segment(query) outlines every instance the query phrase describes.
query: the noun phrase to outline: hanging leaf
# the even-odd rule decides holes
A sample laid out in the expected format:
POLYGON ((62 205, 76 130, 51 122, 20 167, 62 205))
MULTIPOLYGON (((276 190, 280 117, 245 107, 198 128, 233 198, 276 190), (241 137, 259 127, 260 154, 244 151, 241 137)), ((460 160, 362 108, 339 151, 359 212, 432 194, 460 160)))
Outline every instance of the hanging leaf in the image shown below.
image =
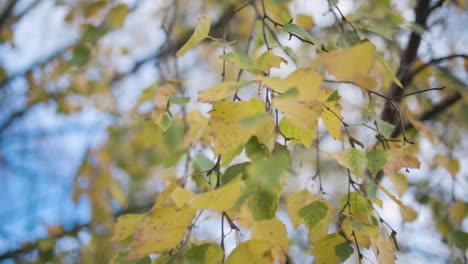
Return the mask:
POLYGON ((409 186, 408 180, 406 176, 404 174, 398 173, 393 174, 387 175, 387 176, 392 183, 398 196, 402 197, 406 192, 409 186))
POLYGON ((226 260, 226 264, 250 263, 257 264, 270 264, 273 262, 272 249, 270 243, 264 240, 260 240, 256 239, 257 240, 250 240, 240 243, 233 251, 226 260))
POLYGON ((238 51, 236 52, 232 52, 219 56, 219 58, 228 62, 252 74, 257 75, 261 74, 262 70, 258 67, 256 61, 248 54, 244 52, 238 51))
MULTIPOLYGON (((342 260, 337 255, 335 248, 339 245, 345 243, 345 239, 338 234, 334 233, 335 234, 330 234, 326 236, 320 240, 318 242, 315 246, 312 253, 315 257, 315 263, 328 264, 337 264, 342 260)), ((340 252, 342 258, 345 254, 342 252, 340 252)))
POLYGON ((280 122, 279 125, 280 130, 285 137, 290 139, 294 142, 297 142, 302 144, 308 148, 310 147, 315 137, 316 133, 317 126, 317 122, 313 123, 307 130, 302 130, 300 129, 290 121, 287 117, 283 117, 280 122))
POLYGON ((397 172, 402 168, 404 167, 409 168, 420 168, 420 163, 418 159, 411 153, 405 150, 401 149, 391 149, 387 152, 390 154, 390 158, 384 168, 384 173, 388 175, 389 174, 393 174, 397 172))
POLYGON ((196 245, 192 245, 190 249, 186 251, 179 263, 184 264, 194 264, 198 263, 202 264, 217 264, 222 262, 224 255, 223 250, 220 246, 215 243, 211 242, 202 242, 196 245))
POLYGON ((298 211, 298 216, 304 219, 304 220, 307 224, 309 228, 310 229, 314 228, 318 223, 326 217, 329 209, 327 205, 324 203, 320 201, 315 201, 310 204, 304 207, 298 211))
POLYGON ((353 253, 354 251, 352 247, 347 243, 345 242, 346 243, 342 243, 335 246, 335 251, 336 257, 337 255, 341 262, 345 262, 353 253))
POLYGON ((389 78, 402 89, 404 89, 403 85, 402 84, 398 78, 394 75, 393 71, 389 66, 384 58, 379 54, 376 55, 376 56, 379 62, 381 63, 385 70, 389 78))
POLYGON ((215 190, 204 193, 200 195, 191 202, 190 205, 191 208, 200 209, 208 209, 215 210, 221 212, 227 211, 233 208, 242 193, 241 180, 237 179, 231 183, 223 186, 215 190))
POLYGON ((127 257, 129 252, 127 251, 119 251, 109 262, 109 264, 151 264, 151 258, 149 257, 145 257, 141 259, 135 260, 126 260, 127 257))
POLYGON ((121 28, 124 23, 125 19, 126 18, 129 11, 128 5, 124 4, 119 4, 115 6, 109 11, 109 13, 108 18, 110 27, 115 28, 121 28))
POLYGON ((378 119, 377 118, 376 123, 380 133, 386 138, 390 138, 395 128, 395 126, 394 125, 382 120, 378 119))
POLYGON ((127 260, 133 260, 143 258, 150 254, 162 252, 176 247, 184 237, 185 233, 195 217, 196 210, 188 207, 177 208, 176 206, 166 206, 162 207, 153 208, 150 213, 146 216, 136 230, 135 238, 132 244, 130 253, 128 255, 127 260))
POLYGON ((252 163, 248 162, 243 162, 245 163, 241 163, 233 165, 227 168, 223 175, 221 177, 221 185, 224 185, 230 182, 238 176, 241 174, 242 178, 246 177, 247 171, 247 167, 252 163))
POLYGON ((286 199, 286 208, 291 219, 293 226, 297 228, 299 224, 304 223, 304 220, 298 216, 298 214, 299 210, 306 206, 308 204, 315 200, 320 196, 316 195, 313 195, 309 190, 305 189, 292 194, 290 194, 286 199))
POLYGON ((374 178, 376 175, 385 165, 390 156, 385 150, 379 149, 375 149, 371 151, 366 153, 366 155, 368 166, 369 171, 374 178))
POLYGON ((341 119, 343 119, 341 113, 342 108, 338 100, 340 97, 337 91, 335 91, 328 89, 323 89, 317 99, 317 101, 324 103, 325 108, 322 113, 321 117, 329 133, 334 139, 342 141, 343 140, 341 128, 342 128, 342 124, 341 119))
POLYGON ((289 24, 285 24, 282 28, 282 30, 289 33, 293 33, 304 39, 313 43, 316 47, 320 47, 321 43, 321 42, 316 39, 305 30, 297 25, 296 24, 288 23, 289 24))
POLYGON ((248 203, 249 208, 252 213, 254 220, 258 221, 272 219, 275 215, 279 205, 279 197, 280 193, 278 191, 274 191, 268 188, 262 187, 257 187, 249 198, 248 203))
POLYGON ((367 162, 366 155, 361 151, 354 148, 350 148, 343 151, 335 153, 327 153, 327 154, 344 167, 350 169, 353 174, 358 178, 360 178, 367 164, 367 162))
POLYGON ((205 39, 208 35, 210 31, 211 23, 210 17, 208 16, 204 16, 200 18, 199 17, 199 22, 195 28, 194 32, 189 39, 183 46, 178 52, 177 50, 176 56, 179 57, 184 56, 186 52, 205 39))
POLYGON ((458 160, 448 157, 449 156, 436 155, 434 158, 435 163, 439 166, 442 167, 448 171, 453 178, 455 178, 460 168, 460 165, 458 160))
POLYGON ((182 207, 188 202, 195 198, 196 196, 194 193, 184 188, 177 186, 174 190, 171 195, 171 198, 177 206, 177 207, 181 208, 182 207))
POLYGON ((262 55, 256 59, 255 63, 257 68, 262 71, 265 72, 269 70, 271 68, 280 68, 281 63, 288 64, 288 61, 281 57, 276 55, 270 50, 265 52, 262 55))

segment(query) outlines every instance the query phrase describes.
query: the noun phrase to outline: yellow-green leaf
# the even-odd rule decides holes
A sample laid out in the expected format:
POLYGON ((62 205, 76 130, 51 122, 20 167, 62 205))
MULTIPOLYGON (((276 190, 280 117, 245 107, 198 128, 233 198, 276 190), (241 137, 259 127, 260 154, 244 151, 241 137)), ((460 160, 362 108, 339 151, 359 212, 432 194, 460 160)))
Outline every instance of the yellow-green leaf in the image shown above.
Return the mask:
POLYGON ((368 166, 369 171, 373 177, 384 167, 388 160, 390 155, 384 150, 380 149, 375 149, 371 151, 366 153, 366 155, 368 166))
POLYGON ((387 176, 392 183, 398 196, 402 197, 406 192, 409 186, 408 180, 406 176, 404 174, 398 173, 394 173, 396 174, 391 174, 387 176))
POLYGON ((367 164, 367 162, 366 155, 361 151, 354 148, 350 148, 343 151, 335 153, 328 153, 331 157, 341 165, 346 168, 350 169, 353 174, 358 178, 360 178, 367 164))
POLYGON ((309 190, 305 189, 304 190, 293 193, 289 195, 286 199, 286 208, 291 219, 292 223, 294 227, 297 227, 299 224, 304 223, 304 220, 298 216, 298 211, 306 205, 317 199, 320 196, 312 194, 309 190))
POLYGON ((256 63, 258 69, 265 72, 269 70, 267 69, 274 68, 280 68, 280 63, 288 64, 287 60, 281 57, 276 55, 270 50, 265 52, 261 55, 261 56, 257 58, 255 63, 256 63))
POLYGON ((310 229, 314 228, 316 225, 326 217, 329 210, 328 206, 324 203, 320 201, 315 201, 304 207, 298 211, 298 216, 302 218, 307 224, 309 228, 310 229))
POLYGON ((260 240, 256 239, 254 240, 250 240, 240 243, 233 251, 226 260, 225 264, 237 264, 241 263, 258 264, 270 264, 273 262, 273 258, 271 244, 264 240, 260 240))
POLYGON ((202 91, 199 95, 198 100, 200 102, 209 103, 217 101, 234 95, 236 91, 244 86, 249 84, 253 82, 246 81, 242 81, 240 82, 223 82, 219 83, 212 87, 202 91))
POLYGON ((195 30, 193 34, 192 34, 190 38, 178 52, 177 50, 176 56, 181 57, 179 56, 184 56, 186 52, 205 39, 208 35, 210 31, 211 24, 211 20, 209 16, 204 16, 200 18, 199 17, 199 22, 195 28, 195 30))
POLYGON ((184 206, 185 204, 186 203, 190 201, 197 196, 192 192, 178 186, 174 189, 174 190, 171 195, 171 197, 174 202, 179 208, 184 206))
POLYGON ((379 62, 381 63, 385 70, 389 78, 402 89, 404 89, 404 88, 402 84, 398 78, 394 75, 393 71, 389 66, 383 57, 379 54, 376 55, 376 56, 379 62))
POLYGON ((120 4, 115 6, 109 11, 109 25, 113 28, 118 28, 122 27, 122 26, 129 11, 128 5, 124 4, 120 4))
POLYGON ((338 100, 329 101, 331 96, 334 100, 334 98, 339 98, 337 92, 330 89, 325 89, 320 92, 317 101, 324 103, 324 109, 321 115, 321 117, 329 133, 334 139, 342 141, 343 140, 342 133, 341 128, 342 130, 342 123, 341 121, 342 117, 341 112, 342 108, 338 100))
POLYGON ((135 232, 136 229, 145 215, 146 214, 126 214, 118 217, 117 222, 114 229, 114 233, 112 239, 113 241, 117 241, 125 239, 135 232))
POLYGON ((340 258, 336 255, 335 247, 341 244, 346 242, 344 238, 338 234, 334 233, 335 234, 330 234, 326 236, 320 240, 318 242, 315 246, 312 253, 315 257, 315 263, 326 264, 336 264, 340 262, 340 258))
POLYGON ((270 220, 266 220, 255 222, 252 227, 252 231, 250 239, 255 240, 255 239, 264 240, 269 242, 272 248, 272 254, 275 260, 285 260, 285 255, 288 251, 289 246, 289 242, 285 225, 280 220, 276 219, 272 219, 270 220))
POLYGON ((308 148, 310 147, 314 139, 316 134, 317 122, 315 122, 306 130, 301 130, 286 117, 283 117, 280 122, 279 124, 280 130, 285 137, 290 139, 294 142, 298 142, 302 144, 308 148))
POLYGON ((162 252, 176 247, 184 237, 187 230, 195 216, 196 212, 197 211, 187 206, 178 209, 176 206, 165 206, 161 207, 153 208, 149 214, 145 216, 141 223, 136 230, 135 238, 132 244, 130 253, 126 259, 131 260, 142 258, 150 254, 162 252))
POLYGON ((185 252, 181 261, 179 262, 182 264, 218 264, 222 262, 224 256, 223 251, 221 247, 215 243, 211 242, 202 242, 196 245, 192 245, 190 249, 185 252))
POLYGON ((190 208, 203 209, 210 209, 222 212, 227 211, 233 208, 242 193, 241 182, 240 178, 232 181, 232 183, 227 184, 215 190, 210 191, 202 194, 193 200, 190 204, 190 208))

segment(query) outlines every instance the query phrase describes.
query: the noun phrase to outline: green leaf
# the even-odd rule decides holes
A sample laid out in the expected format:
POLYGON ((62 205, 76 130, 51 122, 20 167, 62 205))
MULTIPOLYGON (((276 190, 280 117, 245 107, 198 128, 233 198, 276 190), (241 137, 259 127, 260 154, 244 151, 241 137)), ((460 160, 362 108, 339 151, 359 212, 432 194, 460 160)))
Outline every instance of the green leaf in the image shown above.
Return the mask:
POLYGON ((353 31, 349 31, 345 32, 345 40, 343 40, 343 35, 339 35, 338 39, 337 40, 338 46, 342 47, 343 48, 350 47, 359 44, 361 41, 358 35, 353 31))
POLYGON ((91 57, 91 52, 89 48, 86 45, 82 44, 78 44, 73 50, 72 57, 68 62, 70 66, 82 67, 88 63, 91 57))
POLYGON ((304 219, 310 229, 314 228, 316 225, 326 217, 329 209, 327 205, 324 203, 320 201, 315 201, 310 204, 304 207, 298 211, 298 216, 304 219))
POLYGON ((243 162, 245 163, 241 163, 233 165, 227 168, 223 175, 221 177, 221 184, 223 185, 228 183, 239 175, 242 175, 243 178, 245 178, 247 174, 247 170, 245 169, 252 163, 248 162, 243 162))
POLYGON ((314 43, 317 47, 320 46, 320 42, 313 37, 306 31, 300 27, 298 25, 289 23, 290 24, 285 24, 282 29, 283 31, 296 34, 305 39, 314 43))
POLYGON ((129 11, 128 5, 124 4, 120 4, 115 6, 109 11, 109 25, 113 28, 118 28, 122 27, 122 26, 129 11))
POLYGON ((263 186, 267 186, 273 188, 281 186, 284 181, 282 180, 285 176, 284 173, 289 167, 289 156, 286 154, 274 154, 270 159, 266 158, 261 158, 257 160, 252 160, 252 165, 248 169, 249 177, 248 182, 254 184, 258 184, 263 186))
POLYGON ((185 253, 183 259, 179 262, 182 264, 214 264, 221 263, 223 258, 223 251, 220 246, 212 242, 205 242, 199 245, 194 245, 185 253))
POLYGON ((344 262, 352 255, 354 251, 352 247, 347 243, 342 243, 335 246, 335 252, 336 256, 338 256, 341 262, 344 262))
POLYGON ((170 128, 172 124, 172 120, 167 114, 163 114, 161 117, 156 120, 156 125, 164 132, 165 132, 170 128))
POLYGON ((248 205, 249 208, 252 213, 254 220, 258 221, 262 220, 266 220, 274 218, 277 210, 278 210, 279 198, 279 193, 263 187, 258 187, 254 192, 249 198, 248 205))
POLYGON ((219 56, 219 58, 237 66, 238 67, 250 73, 255 74, 261 74, 262 70, 258 68, 256 62, 250 55, 246 53, 241 51, 236 51, 238 52, 232 52, 219 56))
POLYGON ((331 157, 341 165, 346 168, 350 169, 354 175, 358 178, 360 178, 367 164, 367 162, 366 155, 361 151, 354 148, 350 148, 343 151, 335 153, 328 153, 331 157))
POLYGON ((385 150, 380 149, 376 149, 366 153, 366 156, 368 164, 368 168, 372 176, 376 177, 374 176, 378 173, 377 172, 384 168, 390 156, 385 150))
POLYGON ((98 27, 91 24, 87 24, 82 26, 82 31, 83 33, 82 38, 83 42, 89 43, 93 43, 97 41, 99 38, 107 33, 107 29, 105 28, 98 27))
POLYGON ((452 232, 448 234, 449 241, 455 245, 457 247, 463 252, 465 252, 468 248, 468 233, 461 231, 455 231, 457 232, 452 232))
POLYGON ((109 264, 150 264, 151 262, 151 261, 150 257, 145 257, 141 259, 135 260, 126 260, 127 257, 129 252, 127 251, 120 251, 110 260, 109 264))
POLYGON ((195 28, 195 30, 193 34, 192 34, 190 38, 178 52, 177 50, 176 56, 179 57, 184 56, 186 52, 205 39, 208 35, 210 31, 211 23, 210 17, 208 16, 204 16, 199 19, 199 22, 195 28))
POLYGON ((172 103, 183 106, 183 105, 187 104, 190 100, 190 97, 173 97, 169 98, 170 99, 168 100, 172 103))
POLYGON ((340 262, 341 258, 337 256, 336 247, 337 246, 345 243, 345 239, 338 234, 334 233, 326 236, 318 241, 313 250, 313 254, 315 257, 315 263, 326 264, 336 264, 340 262))
POLYGON ((254 136, 249 140, 245 146, 245 150, 247 155, 252 161, 260 159, 269 157, 269 152, 267 148, 262 144, 258 141, 257 137, 254 136))
POLYGON ((395 76, 392 70, 389 66, 384 58, 379 54, 376 55, 376 56, 379 62, 381 63, 385 70, 389 78, 402 89, 404 89, 403 85, 402 84, 399 79, 395 76))
POLYGON ((330 102, 336 101, 340 99, 341 99, 341 97, 336 89, 327 99, 326 101, 327 103, 330 102))
POLYGON ((379 130, 383 136, 387 138, 391 137, 392 134, 395 128, 395 126, 394 125, 382 120, 378 119, 377 120, 377 125, 379 130))

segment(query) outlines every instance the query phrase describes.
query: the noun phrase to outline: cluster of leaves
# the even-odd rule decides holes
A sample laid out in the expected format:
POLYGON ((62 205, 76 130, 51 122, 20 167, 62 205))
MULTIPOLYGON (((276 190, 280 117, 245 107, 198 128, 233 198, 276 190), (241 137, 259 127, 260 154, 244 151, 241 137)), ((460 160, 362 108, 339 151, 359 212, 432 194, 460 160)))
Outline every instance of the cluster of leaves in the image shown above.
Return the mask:
MULTIPOLYGON (((119 113, 110 88, 126 76, 105 64, 115 52, 102 46, 99 40, 121 30, 133 7, 104 1, 83 1, 71 6, 66 22, 84 19, 80 39, 60 59, 54 60, 39 72, 27 71, 25 78, 28 84, 27 107, 54 100, 59 114, 72 114, 83 109, 76 97, 84 98, 102 111, 118 116, 120 121, 108 128, 108 143, 87 153, 75 179, 73 199, 78 202, 84 195, 90 200, 92 220, 88 226, 93 235, 80 260, 85 263, 170 263, 286 263, 294 257, 290 247, 294 242, 291 231, 307 229, 307 242, 298 245, 304 254, 314 256, 315 263, 340 263, 354 256, 360 261, 367 257, 362 250, 371 249, 379 263, 394 263, 400 246, 396 232, 379 213, 387 200, 398 205, 404 222, 417 220, 417 210, 401 201, 411 184, 404 171, 420 168, 422 162, 417 156, 420 147, 409 139, 420 135, 434 144, 440 141, 437 133, 408 108, 401 99, 428 91, 442 88, 426 89, 430 78, 437 78, 437 84, 458 87, 462 85, 439 69, 417 60, 411 68, 416 81, 410 87, 410 80, 394 75, 396 62, 391 58, 400 52, 394 36, 399 29, 411 30, 415 34, 423 34, 425 25, 406 21, 387 0, 371 1, 345 18, 334 0, 327 1, 336 21, 336 28, 316 30, 312 16, 301 14, 291 16, 289 0, 251 0, 239 5, 224 1, 203 0, 203 5, 212 10, 223 9, 221 16, 215 23, 208 15, 201 17, 192 31, 176 24, 177 12, 190 12, 174 0, 161 14, 167 41, 152 57, 158 64, 161 77, 145 90, 130 113, 119 113), (210 87, 205 87, 196 98, 190 96, 178 71, 170 77, 164 76, 166 64, 193 51, 195 47, 200 48, 201 57, 221 75, 221 81, 210 87), (291 175, 297 174, 298 149, 314 153, 317 163, 309 164, 318 171, 307 180, 320 186, 315 189, 308 185, 286 192, 291 175), (357 125, 344 120, 345 101, 337 88, 338 84, 363 96, 365 103, 359 106, 363 117, 357 125), (339 164, 341 170, 334 185, 345 188, 336 195, 324 188, 320 168, 339 164), (207 241, 198 238, 194 231, 206 218, 222 218, 214 233, 220 233, 219 239, 207 241), (320 139, 325 137, 342 143, 343 151, 327 152, 321 149, 320 139), (155 201, 147 189, 154 174, 165 183, 155 201), (231 232, 251 235, 239 240, 231 253, 227 254, 225 239, 231 232), (274 77, 271 73, 287 67, 294 68, 285 78, 274 77), (282 36, 299 43, 295 49, 281 44, 282 36), (395 117, 391 121, 380 114, 388 105, 395 117), (150 207, 142 212, 141 199, 149 195, 150 207), (388 190, 381 181, 384 177, 389 179, 396 194, 388 190), (115 202, 124 208, 115 224, 115 202), (381 43, 373 39, 383 39, 388 51, 380 52, 381 43), (209 105, 211 110, 207 113, 194 106, 209 105), (122 173, 129 177, 129 185, 119 180, 122 173), (289 220, 279 217, 279 210, 286 210, 289 220), (397 97, 388 88, 389 84, 399 90, 397 97), (58 85, 60 79, 68 79, 66 88, 58 85), (149 105, 152 111, 143 115, 141 109, 149 105), (418 92, 405 92, 415 86, 418 92), (174 44, 175 37, 185 40, 174 44), (368 131, 365 139, 360 132, 368 131)), ((417 202, 432 208, 437 229, 444 242, 464 253, 468 249, 467 235, 461 225, 468 214, 468 203, 453 196, 448 202, 428 192, 429 183, 421 183, 415 192, 417 202)), ((434 167, 445 168, 455 181, 460 169, 459 161, 449 155, 436 155, 433 161, 434 167)), ((39 244, 41 251, 53 254, 55 239, 46 239, 39 244)), ((466 102, 450 113, 459 120, 466 120, 466 102)), ((13 31, 1 31, 2 42, 12 40, 13 31)), ((137 71, 146 61, 136 63, 130 73, 137 71)), ((132 49, 125 46, 119 51, 125 55, 132 49)), ((0 80, 9 79, 0 67, 0 80)), ((48 232, 55 237, 53 227, 48 232)), ((420 105, 429 104, 424 98, 420 105)))

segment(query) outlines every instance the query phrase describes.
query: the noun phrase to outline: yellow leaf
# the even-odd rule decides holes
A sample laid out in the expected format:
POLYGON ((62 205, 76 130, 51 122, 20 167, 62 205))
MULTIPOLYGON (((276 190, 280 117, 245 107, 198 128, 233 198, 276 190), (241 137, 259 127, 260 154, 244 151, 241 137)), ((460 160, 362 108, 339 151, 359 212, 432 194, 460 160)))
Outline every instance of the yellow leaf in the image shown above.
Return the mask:
POLYGON ((122 26, 129 11, 128 5, 124 4, 120 4, 115 6, 110 10, 109 15, 109 25, 113 28, 118 28, 122 27, 122 26))
POLYGON ((398 196, 402 197, 406 192, 408 188, 409 184, 407 178, 404 174, 398 173, 394 173, 396 174, 391 174, 387 176, 392 183, 398 195, 398 196))
POLYGON ((189 129, 185 135, 183 141, 181 145, 182 150, 183 149, 187 148, 197 140, 201 138, 208 124, 208 119, 202 116, 199 111, 192 111, 187 114, 187 118, 186 118, 189 129))
POLYGON ((380 185, 375 185, 380 189, 392 200, 397 204, 400 206, 402 216, 404 220, 408 222, 413 221, 417 218, 417 214, 414 210, 414 209, 404 204, 392 194, 382 186, 380 185))
POLYGON ((311 102, 315 100, 319 94, 322 84, 323 79, 322 75, 314 71, 310 68, 300 68, 292 73, 285 79, 265 77, 263 76, 259 76, 258 79, 264 82, 265 85, 269 88, 279 92, 286 92, 293 88, 297 88, 298 92, 297 100, 307 102, 311 102))
POLYGON ((367 89, 371 89, 369 82, 370 82, 369 75, 375 60, 375 47, 369 40, 349 48, 343 49, 339 51, 334 51, 326 54, 319 57, 315 63, 319 63, 331 74, 335 76, 338 81, 351 81, 363 88, 367 89))
POLYGON ((112 239, 113 241, 117 241, 125 239, 135 232, 136 229, 145 215, 146 214, 126 214, 118 217, 117 222, 114 229, 114 233, 112 239))
POLYGON ((156 113, 164 113, 167 111, 167 107, 169 99, 174 96, 176 92, 176 88, 174 84, 170 82, 166 82, 166 83, 156 89, 153 101, 154 101, 155 105, 155 109, 154 109, 156 113))
POLYGON ((195 28, 195 30, 193 34, 192 34, 190 38, 179 51, 177 51, 176 55, 177 57, 184 56, 186 52, 199 43, 207 37, 210 31, 211 21, 209 16, 204 16, 200 18, 199 17, 199 22, 195 28))
POLYGON ((171 197, 175 204, 180 208, 184 206, 185 204, 186 203, 190 201, 197 196, 192 192, 178 186, 174 189, 174 190, 171 195, 171 197))
POLYGON ((273 107, 277 109, 283 113, 292 123, 302 131, 302 133, 307 133, 307 131, 310 131, 310 128, 316 125, 316 121, 322 112, 322 107, 320 104, 313 102, 307 103, 299 102, 295 100, 286 98, 273 98, 273 107))
POLYGON ((202 91, 199 95, 198 100, 199 102, 208 103, 214 102, 234 95, 237 90, 242 87, 248 84, 253 83, 248 81, 234 82, 228 81, 230 82, 223 82, 219 83, 212 87, 202 91))
POLYGON ((380 264, 391 264, 395 263, 396 258, 394 253, 394 249, 392 243, 379 233, 375 235, 370 237, 371 242, 374 253, 376 255, 377 259, 380 264))
POLYGON ((233 208, 242 193, 241 183, 241 179, 237 179, 232 181, 232 183, 227 184, 218 189, 201 194, 190 203, 190 208, 203 209, 210 209, 222 212, 227 211, 233 208))
POLYGON ((315 26, 314 20, 313 19, 310 15, 302 14, 298 14, 296 17, 296 24, 302 28, 306 30, 309 30, 315 26))
POLYGON ((406 105, 404 106, 403 107, 403 111, 405 115, 416 130, 433 143, 437 142, 437 138, 435 134, 431 129, 431 128, 426 125, 422 122, 417 119, 409 109, 406 105))
POLYGON ((449 206, 448 210, 449 216, 452 221, 456 223, 460 223, 464 220, 468 213, 468 208, 467 204, 463 201, 459 200, 456 200, 454 203, 449 206))
POLYGON ((240 120, 259 114, 265 113, 265 106, 261 100, 257 99, 252 99, 248 101, 233 102, 229 101, 221 101, 209 112, 211 116, 209 123, 210 134, 214 137, 215 144, 214 151, 218 154, 226 154, 234 151, 247 142, 251 136, 256 135, 259 141, 265 145, 270 151, 273 149, 275 138, 275 130, 273 122, 271 119, 265 119, 253 126, 242 126, 239 122, 240 120))
POLYGON ((293 226, 297 228, 300 224, 304 223, 303 219, 298 216, 298 211, 305 206, 310 203, 318 199, 320 195, 312 194, 309 190, 305 189, 304 190, 291 194, 286 198, 286 208, 291 219, 293 226))
POLYGON ((317 101, 324 103, 325 107, 321 115, 321 117, 329 133, 334 139, 342 141, 343 140, 341 128, 342 128, 342 123, 341 121, 342 117, 341 112, 342 108, 338 100, 330 102, 326 102, 330 95, 334 93, 334 91, 330 89, 323 89, 317 99, 317 101))
POLYGON ((280 68, 280 64, 283 63, 288 64, 287 60, 281 57, 276 55, 270 50, 265 52, 261 55, 261 56, 257 58, 255 63, 256 63, 257 68, 264 72, 268 71, 272 67, 276 68, 280 68))
POLYGON ((386 164, 384 168, 384 173, 388 175, 391 174, 397 173, 400 169, 404 167, 411 168, 420 168, 420 163, 418 159, 411 153, 403 149, 394 148, 389 150, 390 157, 386 164))
POLYGON ((142 258, 150 254, 162 252, 176 247, 184 237, 187 230, 191 224, 196 214, 196 210, 186 206, 179 208, 175 206, 165 206, 163 207, 153 208, 149 214, 145 216, 143 220, 136 230, 135 238, 132 244, 127 260, 133 260, 142 258))
POLYGON ((171 196, 173 191, 178 187, 178 184, 171 184, 162 191, 159 195, 156 200, 156 202, 153 207, 153 209, 159 207, 165 203, 169 200, 171 196))
POLYGON ((434 158, 435 163, 439 166, 442 167, 448 171, 453 178, 455 178, 459 170, 460 166, 459 161, 455 159, 453 159, 447 156, 437 155, 434 158))
POLYGON ((228 264, 237 264, 241 263, 258 264, 272 264, 273 260, 270 243, 264 240, 249 240, 239 244, 228 257, 225 263, 228 264))
POLYGON ((293 143, 298 142, 302 144, 308 148, 310 147, 315 137, 317 125, 317 122, 315 122, 306 130, 301 130, 286 117, 283 117, 280 122, 279 125, 280 130, 285 137, 291 139, 293 143))
POLYGON ((278 260, 283 263, 286 259, 285 254, 288 252, 289 242, 285 225, 281 221, 277 219, 272 219, 270 220, 265 220, 256 222, 253 224, 251 237, 250 239, 254 240, 256 239, 268 241, 271 245, 272 250, 272 254, 275 260, 278 260))
POLYGON ((315 257, 315 263, 326 264, 336 264, 340 262, 340 258, 336 255, 335 248, 336 246, 345 242, 344 238, 338 234, 334 233, 326 236, 319 241, 315 246, 313 250, 313 254, 315 257))
MULTIPOLYGON (((350 217, 346 217, 343 221, 341 225, 341 229, 348 240, 353 241, 354 241, 354 237, 352 236, 352 232, 353 230, 351 226, 351 222, 350 217)), ((370 244, 370 240, 367 235, 366 235, 362 232, 358 232, 355 230, 356 239, 358 242, 359 246, 366 247, 364 248, 369 248, 370 244)))

